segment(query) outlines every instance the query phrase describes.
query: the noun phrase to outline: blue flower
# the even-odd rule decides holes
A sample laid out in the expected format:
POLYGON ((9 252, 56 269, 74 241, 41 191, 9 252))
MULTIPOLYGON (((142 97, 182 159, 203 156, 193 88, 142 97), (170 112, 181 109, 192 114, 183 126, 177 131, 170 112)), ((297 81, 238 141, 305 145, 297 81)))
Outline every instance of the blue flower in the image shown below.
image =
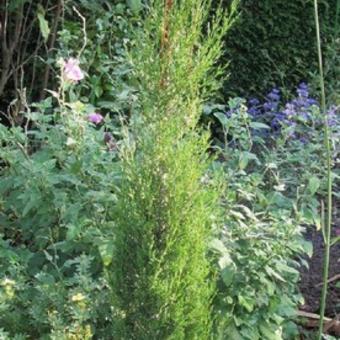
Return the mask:
POLYGON ((263 105, 263 109, 268 112, 269 111, 273 111, 277 110, 279 103, 281 98, 279 89, 275 88, 268 93, 266 97, 266 101, 263 105))
POLYGON ((254 117, 260 115, 261 113, 261 108, 260 101, 256 98, 251 98, 248 102, 248 114, 249 114, 254 117))
POLYGON ((294 104, 292 103, 287 103, 285 107, 285 110, 282 112, 289 118, 290 118, 295 115, 296 115, 296 109, 294 104))
POLYGON ((330 107, 330 108, 327 112, 327 116, 328 124, 330 127, 335 126, 338 124, 337 117, 337 115, 336 115, 339 108, 334 105, 330 107))
POLYGON ((257 98, 251 98, 250 100, 249 98, 248 104, 251 106, 257 106, 261 103, 260 102, 257 98))
POLYGON ((309 106, 316 105, 318 106, 319 105, 318 101, 312 98, 307 98, 306 102, 309 106))
POLYGON ((307 84, 303 82, 301 83, 300 83, 297 89, 297 93, 299 97, 306 98, 310 97, 309 96, 309 88, 307 84))
POLYGON ((278 107, 278 102, 277 102, 267 101, 269 102, 265 102, 263 105, 264 110, 267 111, 273 111, 277 109, 278 107))
POLYGON ((280 92, 280 90, 276 88, 273 88, 271 92, 267 95, 267 99, 270 99, 268 100, 276 102, 279 101, 281 99, 280 92))

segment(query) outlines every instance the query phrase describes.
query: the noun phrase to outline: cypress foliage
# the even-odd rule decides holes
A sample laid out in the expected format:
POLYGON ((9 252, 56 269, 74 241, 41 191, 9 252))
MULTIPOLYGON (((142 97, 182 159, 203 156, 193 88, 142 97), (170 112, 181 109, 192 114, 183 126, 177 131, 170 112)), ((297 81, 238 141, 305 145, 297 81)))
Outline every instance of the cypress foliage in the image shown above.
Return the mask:
POLYGON ((207 246, 218 207, 219 190, 207 176, 207 170, 211 161, 207 153, 209 134, 197 127, 202 105, 207 96, 219 87, 218 79, 223 70, 215 66, 222 49, 222 38, 232 23, 232 17, 218 10, 212 23, 208 23, 210 3, 204 0, 168 1, 154 1, 143 27, 136 37, 136 45, 131 54, 136 82, 139 86, 140 112, 132 117, 124 145, 121 150, 123 181, 117 207, 117 225, 114 243, 114 258, 111 271, 115 302, 119 313, 115 337, 125 339, 209 339, 211 331, 211 302, 215 289, 209 277, 211 270, 207 255, 207 246))

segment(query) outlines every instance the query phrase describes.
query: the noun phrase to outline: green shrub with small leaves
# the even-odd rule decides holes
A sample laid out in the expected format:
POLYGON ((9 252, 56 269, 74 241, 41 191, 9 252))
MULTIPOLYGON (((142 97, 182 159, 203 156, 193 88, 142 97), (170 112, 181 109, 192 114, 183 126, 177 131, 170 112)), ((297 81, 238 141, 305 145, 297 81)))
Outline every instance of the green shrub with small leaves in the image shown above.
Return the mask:
POLYGON ((207 339, 211 337, 212 311, 212 300, 215 289, 208 257, 208 243, 219 215, 218 190, 213 180, 206 176, 211 161, 207 152, 209 145, 207 132, 198 127, 202 103, 219 86, 217 78, 221 71, 215 64, 222 48, 221 39, 231 25, 232 19, 221 11, 217 12, 205 35, 202 30, 209 17, 209 7, 207 2, 198 0, 168 2, 163 6, 160 1, 154 3, 144 24, 144 28, 136 38, 136 45, 130 54, 140 102, 140 113, 132 116, 121 154, 122 160, 122 184, 116 208, 117 221, 115 230, 113 260, 110 274, 114 291, 114 300, 118 309, 115 339, 207 339))

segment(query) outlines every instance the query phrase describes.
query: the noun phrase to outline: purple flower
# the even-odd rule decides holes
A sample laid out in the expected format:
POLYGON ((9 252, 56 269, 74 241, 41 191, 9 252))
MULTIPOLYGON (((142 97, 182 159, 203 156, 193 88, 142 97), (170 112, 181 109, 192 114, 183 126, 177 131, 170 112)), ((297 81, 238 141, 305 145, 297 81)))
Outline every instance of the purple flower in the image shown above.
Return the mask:
POLYGON ((295 115, 296 115, 296 112, 295 105, 291 103, 287 103, 285 107, 285 110, 282 112, 289 118, 290 118, 295 115))
POLYGON ((89 121, 95 124, 98 124, 102 122, 103 118, 103 116, 97 113, 92 113, 87 116, 88 120, 89 121))
POLYGON ((268 93, 266 97, 267 101, 263 104, 263 109, 268 112, 269 111, 273 111, 277 110, 280 100, 281 96, 280 95, 280 90, 276 88, 273 88, 270 93, 268 93))
POLYGON ((64 68, 64 75, 66 79, 72 81, 76 82, 83 79, 84 78, 84 74, 82 70, 80 69, 79 64, 79 60, 78 60, 74 58, 71 58, 65 63, 64 68))
POLYGON ((308 120, 310 117, 310 113, 304 110, 299 113, 300 117, 302 117, 304 120, 308 120))
POLYGON ((260 104, 260 101, 256 98, 250 98, 248 102, 250 106, 256 106, 260 104))
POLYGON ((308 98, 309 96, 309 89, 307 84, 303 82, 301 83, 300 83, 297 89, 298 96, 304 98, 308 98))
POLYGON ((285 116, 282 113, 278 112, 272 117, 272 119, 270 124, 273 129, 276 130, 281 128, 282 124, 285 120, 285 116))
POLYGON ((278 106, 278 102, 277 102, 267 101, 269 102, 265 102, 263 105, 264 110, 267 111, 272 111, 276 110, 278 106))
POLYGON ((109 151, 113 151, 117 150, 118 147, 116 142, 114 138, 111 133, 107 132, 104 135, 104 141, 107 146, 109 151))
POLYGON ((329 110, 327 111, 327 115, 328 125, 332 127, 337 125, 337 118, 336 114, 338 109, 339 108, 333 105, 334 106, 331 106, 329 110))
POLYGON ((112 142, 113 137, 111 133, 107 132, 105 132, 104 137, 104 141, 106 144, 110 142, 111 140, 112 142))
POLYGON ((307 101, 308 106, 317 105, 318 105, 318 101, 312 98, 307 98, 306 103, 307 101))
POLYGON ((256 98, 251 98, 248 102, 248 114, 255 117, 256 116, 260 114, 261 114, 260 105, 260 101, 256 98))
POLYGON ((267 95, 267 99, 271 100, 269 101, 273 101, 275 102, 279 101, 281 97, 280 96, 280 90, 276 88, 273 88, 271 92, 267 95))

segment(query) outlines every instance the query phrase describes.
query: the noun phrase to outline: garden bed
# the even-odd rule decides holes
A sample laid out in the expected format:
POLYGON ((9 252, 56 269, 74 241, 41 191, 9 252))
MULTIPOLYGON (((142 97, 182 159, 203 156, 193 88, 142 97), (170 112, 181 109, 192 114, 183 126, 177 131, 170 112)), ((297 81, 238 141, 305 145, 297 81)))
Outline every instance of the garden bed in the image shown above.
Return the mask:
MULTIPOLYGON (((314 313, 319 313, 320 305, 320 299, 322 288, 323 257, 324 251, 324 245, 321 232, 314 229, 308 229, 306 235, 306 239, 312 242, 313 246, 313 256, 307 260, 309 264, 309 268, 303 267, 300 269, 301 275, 300 288, 305 300, 305 304, 300 309, 307 312, 314 313)), ((340 278, 332 280, 340 274, 340 242, 332 246, 330 256, 330 267, 329 278, 332 282, 329 282, 326 309, 326 316, 333 319, 340 315, 340 288, 335 286, 340 282, 340 278)), ((339 219, 337 219, 332 231, 335 237, 336 230, 339 226, 339 219)))

